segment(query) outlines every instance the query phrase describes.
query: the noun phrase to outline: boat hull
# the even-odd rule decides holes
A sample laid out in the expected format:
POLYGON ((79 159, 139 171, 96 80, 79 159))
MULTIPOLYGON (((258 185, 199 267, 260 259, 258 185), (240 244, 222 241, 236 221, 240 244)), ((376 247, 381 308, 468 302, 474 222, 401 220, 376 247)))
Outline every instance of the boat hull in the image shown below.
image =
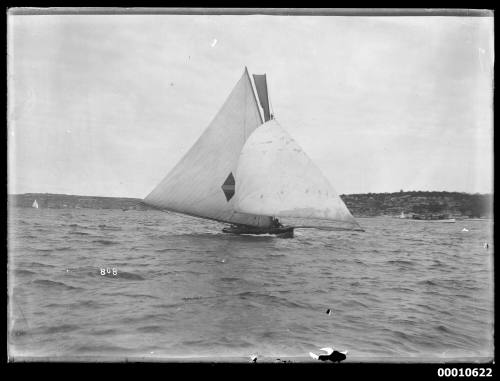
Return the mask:
POLYGON ((457 221, 454 219, 409 219, 412 221, 430 222, 448 223, 454 223, 457 221))
POLYGON ((221 229, 224 233, 239 234, 250 234, 255 235, 268 234, 275 235, 280 238, 293 238, 294 236, 293 231, 294 233, 294 227, 287 227, 261 228, 249 226, 241 225, 232 226, 221 229))

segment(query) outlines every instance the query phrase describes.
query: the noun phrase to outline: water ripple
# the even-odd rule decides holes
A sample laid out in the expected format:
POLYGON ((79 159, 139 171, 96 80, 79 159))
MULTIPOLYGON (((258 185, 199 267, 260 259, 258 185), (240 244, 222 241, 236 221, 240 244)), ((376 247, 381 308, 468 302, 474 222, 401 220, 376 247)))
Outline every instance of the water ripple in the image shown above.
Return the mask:
POLYGON ((479 353, 493 354, 493 249, 485 250, 481 243, 493 241, 491 222, 467 221, 469 232, 464 235, 455 224, 410 223, 389 218, 362 219, 366 233, 331 232, 298 229, 296 239, 284 240, 273 237, 237 236, 220 233, 221 224, 167 213, 112 210, 77 209, 69 211, 46 209, 40 211, 18 208, 9 223, 9 270, 12 280, 10 348, 18 353, 113 356, 161 350, 166 357, 187 354, 214 356, 231 354, 245 356, 253 352, 271 355, 307 356, 307 352, 326 346, 345 348, 355 355, 388 357, 395 360, 405 356, 440 357, 444 352, 466 357, 479 353), (100 268, 116 268, 117 275, 100 276, 100 268))

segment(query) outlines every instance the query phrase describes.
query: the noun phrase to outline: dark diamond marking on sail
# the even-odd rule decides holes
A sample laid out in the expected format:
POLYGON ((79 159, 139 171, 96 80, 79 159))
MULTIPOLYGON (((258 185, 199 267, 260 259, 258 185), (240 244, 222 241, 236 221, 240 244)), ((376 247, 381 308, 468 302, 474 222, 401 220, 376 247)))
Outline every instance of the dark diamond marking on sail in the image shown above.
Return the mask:
POLYGON ((235 190, 235 180, 231 172, 221 187, 226 197, 227 201, 228 201, 234 196, 235 190))

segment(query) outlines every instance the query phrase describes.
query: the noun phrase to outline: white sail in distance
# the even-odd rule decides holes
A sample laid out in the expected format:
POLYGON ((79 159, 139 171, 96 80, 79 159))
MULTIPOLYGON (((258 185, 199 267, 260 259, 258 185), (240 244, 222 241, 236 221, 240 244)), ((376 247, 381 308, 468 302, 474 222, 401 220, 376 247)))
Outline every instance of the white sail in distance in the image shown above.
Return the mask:
POLYGON ((32 205, 33 208, 39 208, 38 204, 36 200, 37 199, 35 199, 32 205))
POLYGON ((291 136, 274 119, 267 122, 253 132, 244 145, 239 158, 236 174, 235 208, 238 212, 280 217, 282 223, 291 223, 295 227, 309 227, 330 229, 343 228, 359 228, 358 224, 327 179, 291 136))
POLYGON ((268 227, 271 223, 271 217, 255 214, 241 213, 234 210, 235 183, 239 183, 235 173, 239 155, 246 140, 255 129, 262 124, 262 119, 247 68, 220 110, 201 136, 183 158, 149 195, 144 199, 144 203, 157 208, 199 217, 230 223, 262 227, 268 227))

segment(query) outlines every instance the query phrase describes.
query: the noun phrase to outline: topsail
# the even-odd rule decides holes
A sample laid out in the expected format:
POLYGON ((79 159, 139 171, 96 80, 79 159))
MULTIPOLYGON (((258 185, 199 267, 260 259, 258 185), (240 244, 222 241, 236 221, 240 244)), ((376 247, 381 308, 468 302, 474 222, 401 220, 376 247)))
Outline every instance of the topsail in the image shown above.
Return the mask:
POLYGON ((268 93, 266 76, 265 74, 261 75, 257 75, 253 75, 255 85, 257 92, 258 98, 261 106, 262 106, 264 114, 264 121, 268 122, 271 118, 270 111, 269 98, 268 93))

